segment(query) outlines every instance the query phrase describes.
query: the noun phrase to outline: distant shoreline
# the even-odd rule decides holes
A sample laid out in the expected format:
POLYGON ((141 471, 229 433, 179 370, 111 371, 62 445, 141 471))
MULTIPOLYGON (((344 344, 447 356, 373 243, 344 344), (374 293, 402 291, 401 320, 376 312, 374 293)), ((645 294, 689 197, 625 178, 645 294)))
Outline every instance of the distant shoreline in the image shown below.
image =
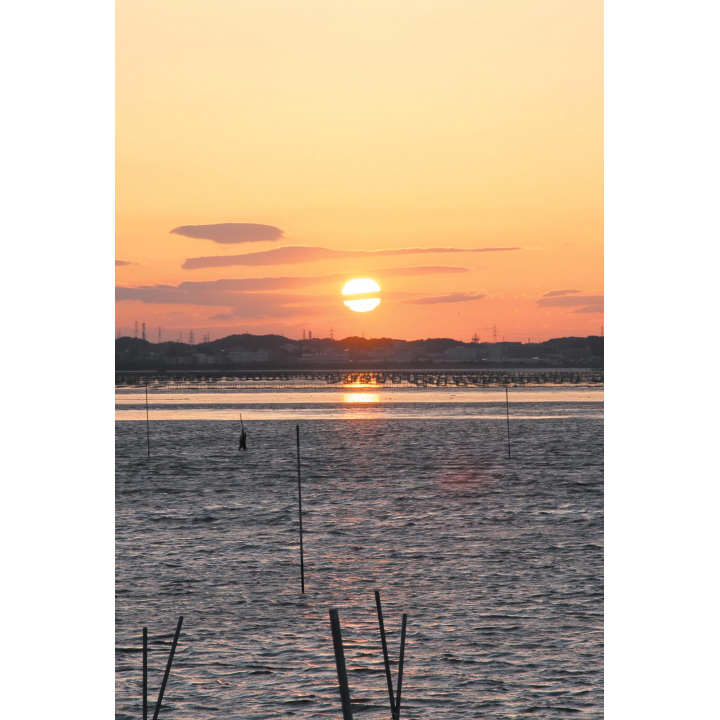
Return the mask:
POLYGON ((221 370, 125 371, 115 371, 115 388, 132 387, 191 389, 287 388, 292 389, 317 388, 396 388, 459 389, 463 388, 569 386, 604 387, 604 371, 600 369, 566 368, 538 369, 459 369, 430 369, 347 370, 343 369, 301 370, 221 370))

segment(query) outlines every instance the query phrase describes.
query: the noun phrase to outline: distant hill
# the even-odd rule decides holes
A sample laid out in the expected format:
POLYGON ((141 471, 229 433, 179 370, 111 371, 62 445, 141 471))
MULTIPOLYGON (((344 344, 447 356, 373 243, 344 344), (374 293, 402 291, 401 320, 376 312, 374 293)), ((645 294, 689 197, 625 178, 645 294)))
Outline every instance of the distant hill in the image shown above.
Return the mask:
POLYGON ((232 335, 213 341, 196 344, 173 342, 156 343, 132 337, 122 337, 115 340, 116 366, 117 370, 144 369, 161 369, 181 365, 189 368, 228 367, 312 367, 333 365, 376 366, 423 366, 445 363, 466 366, 522 365, 547 366, 577 366, 602 367, 604 352, 604 338, 599 336, 555 338, 541 343, 467 343, 448 338, 431 338, 408 341, 389 338, 366 338, 353 336, 338 340, 327 338, 296 340, 273 334, 259 335, 246 333, 232 335))

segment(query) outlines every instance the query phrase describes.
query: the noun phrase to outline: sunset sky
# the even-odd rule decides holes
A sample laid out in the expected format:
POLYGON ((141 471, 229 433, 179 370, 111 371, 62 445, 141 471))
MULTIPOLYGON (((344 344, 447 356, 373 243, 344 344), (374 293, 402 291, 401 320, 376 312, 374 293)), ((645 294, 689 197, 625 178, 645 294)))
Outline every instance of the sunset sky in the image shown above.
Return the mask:
POLYGON ((116 4, 116 330, 131 336, 134 321, 148 324, 148 339, 172 340, 192 328, 198 341, 208 331, 212 340, 233 333, 279 333, 298 339, 305 327, 317 337, 359 335, 412 339, 432 337, 491 340, 495 324, 499 339, 533 341, 571 335, 600 334, 603 317, 603 5, 599 0, 436 0, 340 2, 336 0, 122 0, 116 4), (373 278, 381 286, 379 307, 367 313, 354 313, 343 303, 342 288, 352 278, 373 278))

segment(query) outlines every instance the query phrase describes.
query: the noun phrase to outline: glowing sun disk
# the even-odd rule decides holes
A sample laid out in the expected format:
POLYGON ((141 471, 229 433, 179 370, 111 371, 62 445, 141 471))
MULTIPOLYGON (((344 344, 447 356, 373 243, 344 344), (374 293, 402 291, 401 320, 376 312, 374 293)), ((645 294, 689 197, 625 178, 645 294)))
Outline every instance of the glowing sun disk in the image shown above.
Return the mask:
MULTIPOLYGON (((343 286, 342 293, 344 296, 348 296, 375 293, 380 291, 380 287, 377 282, 369 278, 357 278, 349 281, 343 286)), ((380 298, 358 298, 345 300, 344 303, 349 309, 355 312, 367 312, 376 308, 380 303, 380 298)))

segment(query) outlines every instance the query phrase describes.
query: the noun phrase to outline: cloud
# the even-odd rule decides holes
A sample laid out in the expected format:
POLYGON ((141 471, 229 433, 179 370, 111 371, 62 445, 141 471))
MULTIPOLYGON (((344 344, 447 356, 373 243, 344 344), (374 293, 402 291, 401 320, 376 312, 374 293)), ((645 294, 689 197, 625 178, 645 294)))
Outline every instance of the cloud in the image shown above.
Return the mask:
POLYGON ((320 276, 296 276, 228 279, 222 279, 211 281, 185 281, 176 286, 180 290, 186 291, 193 290, 202 291, 219 290, 240 292, 249 291, 262 291, 282 289, 301 288, 332 283, 343 283, 352 278, 366 276, 382 280, 388 278, 438 275, 464 273, 469 272, 469 268, 449 266, 419 266, 409 267, 378 269, 352 273, 338 273, 320 276))
POLYGON ((541 307, 561 307, 584 306, 598 306, 604 304, 604 296, 600 295, 594 296, 568 296, 544 298, 539 299, 537 304, 541 307))
POLYGON ((546 298, 562 296, 574 294, 578 294, 582 291, 571 289, 569 290, 554 290, 544 294, 541 298, 546 298))
POLYGON ((191 225, 176 227, 169 233, 197 239, 208 239, 220 244, 233 244, 272 241, 276 241, 284 237, 283 231, 274 226, 250 223, 220 223, 222 224, 199 225, 191 225))
POLYGON ((300 264, 328 260, 351 258, 429 254, 502 252, 520 250, 520 247, 458 248, 445 247, 425 248, 407 248, 376 250, 336 250, 322 247, 302 246, 284 246, 270 250, 237 255, 190 258, 186 259, 182 266, 185 269, 193 269, 211 267, 280 265, 287 264, 300 264))
POLYGON ((604 313, 604 295, 587 296, 575 295, 564 295, 551 297, 544 296, 537 301, 538 307, 555 307, 576 308, 570 312, 573 314, 599 314, 604 313))
POLYGON ((119 267, 133 265, 137 265, 139 264, 134 262, 123 260, 117 260, 116 258, 115 263, 115 267, 119 267))
MULTIPOLYGON (((143 286, 136 288, 116 287, 116 301, 133 300, 149 304, 192 305, 230 309, 234 316, 243 315, 250 318, 285 317, 314 314, 329 306, 328 298, 321 296, 275 293, 244 293, 220 291, 199 292, 183 290, 176 286, 143 286)), ((337 296, 332 296, 333 303, 337 303, 337 296)))
MULTIPOLYGON (((335 282, 339 286, 350 278, 365 275, 378 278, 461 273, 468 272, 467 268, 447 266, 420 266, 414 267, 379 269, 363 273, 341 273, 311 277, 276 277, 225 279, 213 281, 188 281, 175 285, 147 285, 136 287, 116 286, 116 302, 134 301, 150 304, 173 305, 193 305, 226 309, 224 316, 215 318, 224 320, 246 314, 249 318, 286 317, 322 313, 337 307, 341 297, 339 293, 316 295, 270 292, 276 290, 293 290, 335 282)), ((472 293, 454 293, 440 298, 420 298, 416 301, 420 304, 469 301, 482 297, 472 293)), ((413 301, 413 293, 385 291, 381 294, 384 301, 390 303, 413 301)))
POLYGON ((442 296, 431 296, 401 301, 397 304, 412 304, 421 305, 465 302, 480 300, 486 295, 473 292, 456 292, 442 296))

